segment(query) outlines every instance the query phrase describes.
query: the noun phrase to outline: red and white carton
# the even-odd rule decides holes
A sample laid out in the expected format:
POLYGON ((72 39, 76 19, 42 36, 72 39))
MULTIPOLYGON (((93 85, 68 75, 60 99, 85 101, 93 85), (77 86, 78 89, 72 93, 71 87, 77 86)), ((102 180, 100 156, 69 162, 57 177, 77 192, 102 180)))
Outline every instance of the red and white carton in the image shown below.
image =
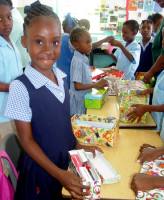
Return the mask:
POLYGON ((78 150, 75 150, 69 151, 70 157, 72 162, 71 163, 71 167, 70 169, 80 176, 83 180, 83 184, 86 185, 90 186, 90 194, 89 196, 85 196, 84 200, 93 200, 100 199, 100 189, 102 184, 109 184, 116 183, 120 181, 120 176, 117 172, 108 161, 107 161, 102 153, 98 151, 95 151, 95 156, 92 155, 94 154, 90 152, 86 152, 82 149, 78 150))
POLYGON ((100 199, 100 190, 102 182, 100 177, 94 168, 93 168, 85 154, 85 152, 82 148, 81 150, 75 150, 69 151, 69 152, 71 159, 72 163, 74 166, 78 174, 82 179, 83 180, 83 184, 86 185, 90 186, 90 195, 84 197, 86 198, 83 199, 88 200, 93 200, 100 199))

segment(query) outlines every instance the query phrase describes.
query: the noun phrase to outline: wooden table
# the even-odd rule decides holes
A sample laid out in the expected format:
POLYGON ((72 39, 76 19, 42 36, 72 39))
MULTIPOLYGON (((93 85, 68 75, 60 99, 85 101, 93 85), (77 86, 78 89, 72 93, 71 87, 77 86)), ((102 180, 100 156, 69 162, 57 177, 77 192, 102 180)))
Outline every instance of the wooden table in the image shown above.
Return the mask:
POLYGON ((118 120, 119 118, 119 106, 117 102, 116 96, 108 96, 107 98, 106 96, 105 102, 102 108, 103 109, 87 109, 87 114, 91 114, 98 115, 106 117, 107 116, 112 116, 117 118, 118 120))
MULTIPOLYGON (((117 97, 115 96, 108 96, 105 100, 105 102, 102 108, 100 109, 89 109, 87 110, 87 114, 92 114, 106 117, 107 116, 113 116, 119 119, 119 106, 117 101, 117 97)), ((148 116, 146 120, 147 120, 146 124, 141 124, 121 123, 120 121, 119 126, 121 128, 147 128, 151 129, 156 127, 156 125, 150 113, 148 113, 148 116)))
MULTIPOLYGON (((116 146, 115 146, 111 148, 107 147, 103 147, 104 154, 107 159, 109 160, 113 167, 117 170, 121 177, 121 181, 119 183, 108 185, 103 185, 101 189, 101 195, 102 199, 131 199, 135 199, 134 193, 133 192, 130 188, 130 184, 131 180, 133 174, 139 172, 140 168, 140 164, 138 163, 137 162, 137 158, 140 146, 145 143, 146 143, 157 146, 162 146, 163 144, 159 136, 156 131, 150 130, 141 130, 131 129, 133 130, 127 129, 120 129, 119 136, 117 141, 116 146)), ((65 190, 63 190, 63 194, 69 197, 69 193, 65 190)))
MULTIPOLYGON (((117 170, 121 177, 121 179, 119 183, 108 185, 102 185, 101 192, 101 198, 104 199, 129 199, 131 200, 136 198, 133 192, 130 188, 130 184, 132 176, 140 171, 140 165, 137 161, 137 157, 139 152, 140 146, 145 143, 152 144, 150 145, 160 146, 164 145, 159 135, 155 130, 135 129, 119 129, 119 135, 115 146, 111 148, 109 147, 103 147, 105 157, 109 160, 113 167, 117 170)), ((106 99, 105 104, 101 110, 92 109, 88 109, 87 112, 89 114, 95 114, 103 116, 108 116, 110 115, 119 118, 119 108, 115 96, 111 96, 106 99)), ((69 193, 65 190, 63 190, 63 195, 69 196, 69 193)))

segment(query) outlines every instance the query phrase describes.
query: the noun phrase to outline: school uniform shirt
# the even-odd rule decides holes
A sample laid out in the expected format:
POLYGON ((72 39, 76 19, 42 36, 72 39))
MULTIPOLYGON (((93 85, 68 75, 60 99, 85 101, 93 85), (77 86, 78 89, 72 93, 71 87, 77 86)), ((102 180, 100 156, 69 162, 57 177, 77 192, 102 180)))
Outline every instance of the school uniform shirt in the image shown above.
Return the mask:
MULTIPOLYGON (((159 105, 164 104, 164 70, 163 70, 158 77, 156 83, 154 90, 152 104, 155 105, 159 105)), ((164 112, 152 112, 152 115, 157 125, 157 130, 160 131, 160 135, 163 140, 164 140, 164 112)))
POLYGON ((139 65, 136 71, 137 72, 146 72, 151 68, 153 64, 152 53, 152 48, 153 38, 152 38, 145 44, 147 45, 144 45, 142 39, 140 43, 139 43, 141 47, 141 49, 140 60, 139 65))
POLYGON ((125 79, 130 80, 134 79, 134 74, 139 64, 140 58, 141 48, 139 44, 135 40, 133 41, 129 44, 126 47, 126 48, 132 55, 134 59, 133 62, 130 62, 123 52, 122 51, 122 50, 118 48, 114 54, 115 55, 117 59, 116 68, 119 70, 123 71, 125 75, 125 79))
MULTIPOLYGON (((14 43, 12 43, 12 47, 3 37, 0 36, 0 82, 8 84, 12 81, 17 77, 23 73, 22 69, 23 67, 21 62, 21 58, 19 53, 14 43)), ((4 112, 6 105, 8 97, 8 92, 1 92, 0 90, 0 123, 9 121, 9 119, 4 116, 4 112)))
POLYGON ((67 79, 68 87, 70 87, 70 71, 71 61, 73 57, 74 53, 74 49, 72 45, 71 44, 70 39, 70 35, 65 33, 62 35, 61 46, 61 51, 60 56, 57 61, 56 63, 58 68, 62 70, 67 76, 67 79))
MULTIPOLYGON (((10 88, 10 93, 7 104, 5 112, 5 115, 12 119, 24 121, 29 122, 31 122, 32 117, 32 113, 30 105, 30 101, 28 92, 26 88, 22 82, 18 80, 15 80, 11 83, 10 88)), ((58 82, 58 86, 55 84, 50 80, 32 67, 30 65, 25 68, 25 72, 24 73, 28 78, 37 90, 38 89, 45 85, 48 90, 62 103, 64 102, 65 97, 65 93, 64 89, 63 80, 66 76, 61 70, 56 67, 55 68, 55 63, 54 66, 53 70, 56 75, 58 82)))
POLYGON ((85 94, 89 92, 91 90, 76 90, 74 86, 75 81, 76 82, 85 84, 89 84, 92 83, 92 79, 91 70, 89 64, 89 60, 87 56, 75 50, 74 55, 72 59, 70 73, 70 109, 71 115, 76 114, 82 114, 86 112, 86 110, 84 106, 84 98, 85 94))

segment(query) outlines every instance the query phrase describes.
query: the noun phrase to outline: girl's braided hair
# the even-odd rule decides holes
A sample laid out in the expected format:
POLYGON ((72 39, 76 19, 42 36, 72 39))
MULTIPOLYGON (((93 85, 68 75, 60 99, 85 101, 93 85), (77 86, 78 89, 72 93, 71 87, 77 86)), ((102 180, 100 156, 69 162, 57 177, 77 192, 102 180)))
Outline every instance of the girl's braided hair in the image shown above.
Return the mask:
POLYGON ((23 30, 24 28, 24 34, 26 30, 27 25, 28 27, 34 19, 35 18, 41 16, 53 17, 53 18, 59 22, 60 25, 60 21, 59 18, 56 13, 53 12, 52 8, 46 5, 42 4, 38 1, 37 1, 33 3, 29 6, 25 6, 24 11, 24 12, 26 15, 24 19, 23 30))
POLYGON ((10 0, 0 0, 0 5, 3 5, 8 6, 12 8, 13 6, 12 1, 10 0))

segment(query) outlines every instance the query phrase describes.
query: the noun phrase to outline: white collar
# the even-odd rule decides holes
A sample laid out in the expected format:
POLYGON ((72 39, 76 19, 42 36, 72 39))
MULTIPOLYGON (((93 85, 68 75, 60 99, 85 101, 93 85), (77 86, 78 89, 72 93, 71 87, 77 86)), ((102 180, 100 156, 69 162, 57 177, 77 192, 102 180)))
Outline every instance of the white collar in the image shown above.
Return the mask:
MULTIPOLYGON (((47 84, 50 80, 45 76, 34 68, 32 66, 28 65, 25 69, 25 74, 29 79, 30 81, 36 89, 38 89, 47 84)), ((57 68, 55 64, 54 64, 52 68, 53 68, 53 71, 56 76, 58 81, 60 82, 64 78, 66 77, 66 74, 61 71, 61 70, 57 68)))

